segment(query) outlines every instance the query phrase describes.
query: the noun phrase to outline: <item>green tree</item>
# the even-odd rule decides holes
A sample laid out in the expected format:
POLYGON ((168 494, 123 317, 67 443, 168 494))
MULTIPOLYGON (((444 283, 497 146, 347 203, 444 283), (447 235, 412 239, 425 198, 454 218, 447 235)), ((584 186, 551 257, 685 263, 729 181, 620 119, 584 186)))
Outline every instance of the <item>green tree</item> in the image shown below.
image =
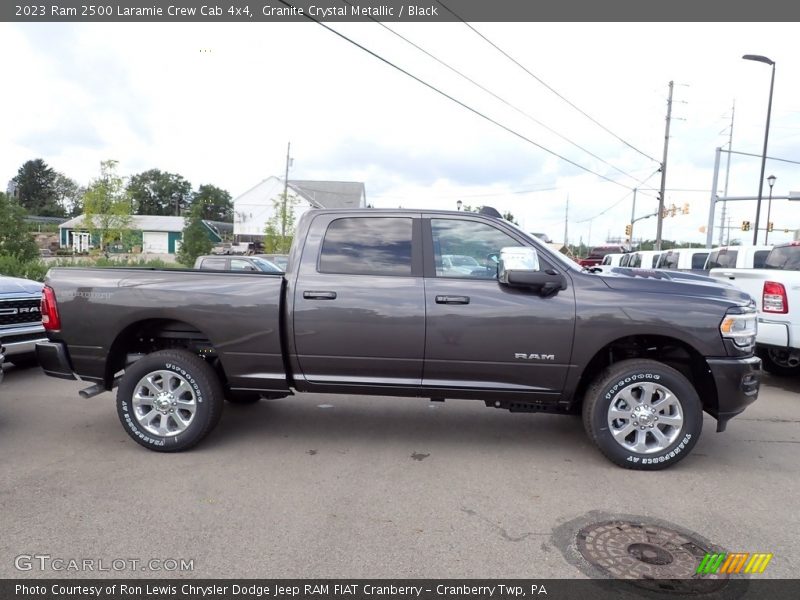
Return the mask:
POLYGON ((272 200, 273 208, 272 215, 266 224, 264 242, 265 253, 288 253, 291 246, 295 230, 296 219, 295 214, 295 208, 299 201, 295 195, 282 194, 272 200))
POLYGON ((127 189, 132 198, 133 206, 131 211, 138 215, 174 215, 178 216, 188 211, 192 197, 192 188, 191 183, 178 174, 163 172, 158 169, 151 169, 135 175, 130 178, 127 189))
POLYGON ((212 247, 212 243, 208 235, 208 230, 203 223, 203 214, 206 209, 205 204, 202 200, 194 203, 190 211, 189 215, 185 220, 185 224, 182 234, 182 242, 176 256, 178 262, 188 267, 193 267, 198 256, 210 253, 212 247))
POLYGON ((72 179, 57 171, 54 183, 53 188, 57 201, 63 212, 63 215, 76 216, 80 215, 83 211, 82 198, 86 190, 80 186, 72 179))
POLYGON ((510 211, 507 211, 502 214, 503 219, 504 219, 514 224, 519 225, 514 216, 510 211))
POLYGON ((226 222, 233 222, 233 212, 232 197, 228 192, 213 185, 204 184, 199 187, 192 200, 193 205, 201 201, 203 208, 202 218, 208 220, 226 222))
POLYGON ((65 211, 59 203, 56 188, 56 181, 59 174, 53 169, 40 157, 26 162, 20 167, 17 174, 12 180, 17 186, 17 195, 20 205, 31 214, 37 216, 65 216, 65 211))
POLYGON ((38 257, 38 249, 33 239, 28 232, 24 222, 26 211, 13 199, 4 193, 0 193, 0 256, 12 256, 23 262, 30 261, 38 257))
POLYGON ((97 238, 103 251, 109 243, 121 238, 126 230, 130 230, 131 218, 131 202, 130 195, 126 189, 124 179, 116 173, 117 161, 112 160, 101 161, 100 176, 91 182, 83 198, 84 212, 83 224, 93 238, 97 238))

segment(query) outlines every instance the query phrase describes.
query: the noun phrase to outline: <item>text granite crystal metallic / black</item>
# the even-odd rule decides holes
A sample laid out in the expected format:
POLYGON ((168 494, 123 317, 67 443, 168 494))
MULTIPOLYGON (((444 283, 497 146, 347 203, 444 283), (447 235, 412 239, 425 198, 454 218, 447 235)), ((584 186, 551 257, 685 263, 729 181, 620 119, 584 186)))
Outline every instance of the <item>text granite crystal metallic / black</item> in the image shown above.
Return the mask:
POLYGON ((38 358, 48 375, 86 380, 94 385, 80 392, 86 397, 117 387, 116 406, 123 427, 134 440, 150 449, 169 452, 190 448, 211 432, 220 417, 225 400, 242 403, 306 392, 482 400, 489 406, 517 412, 581 413, 588 436, 608 459, 623 467, 650 470, 671 466, 688 455, 701 433, 704 411, 717 419, 717 432, 758 397, 760 361, 753 353, 757 322, 751 298, 731 286, 690 274, 619 269, 603 274, 590 273, 502 219, 472 212, 373 210, 311 210, 300 219, 285 274, 241 273, 184 270, 55 268, 48 272, 41 311, 50 342, 37 345, 38 358), (454 269, 442 256, 472 257, 454 269))

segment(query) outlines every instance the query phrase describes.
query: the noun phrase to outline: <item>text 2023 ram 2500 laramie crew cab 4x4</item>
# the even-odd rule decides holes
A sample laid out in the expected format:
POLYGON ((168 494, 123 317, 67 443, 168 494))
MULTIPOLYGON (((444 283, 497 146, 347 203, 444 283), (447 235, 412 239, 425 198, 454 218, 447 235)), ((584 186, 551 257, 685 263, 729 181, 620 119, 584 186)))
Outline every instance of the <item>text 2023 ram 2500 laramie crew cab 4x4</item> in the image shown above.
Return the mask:
POLYGON ((611 461, 628 468, 659 469, 676 463, 690 452, 701 432, 703 409, 717 419, 719 431, 758 396, 761 361, 752 354, 757 325, 751 298, 733 287, 696 276, 621 269, 603 275, 588 273, 504 220, 460 211, 352 210, 310 210, 300 219, 285 274, 129 269, 52 268, 43 291, 43 319, 50 341, 37 346, 40 363, 49 375, 95 382, 81 393, 86 397, 118 386, 117 410, 125 431, 139 444, 157 451, 176 451, 192 447, 216 426, 225 398, 235 402, 287 396, 294 391, 483 400, 489 406, 521 412, 575 413, 581 411, 588 435, 611 461), (479 265, 469 270, 448 267, 441 259, 446 255, 472 256, 479 265))

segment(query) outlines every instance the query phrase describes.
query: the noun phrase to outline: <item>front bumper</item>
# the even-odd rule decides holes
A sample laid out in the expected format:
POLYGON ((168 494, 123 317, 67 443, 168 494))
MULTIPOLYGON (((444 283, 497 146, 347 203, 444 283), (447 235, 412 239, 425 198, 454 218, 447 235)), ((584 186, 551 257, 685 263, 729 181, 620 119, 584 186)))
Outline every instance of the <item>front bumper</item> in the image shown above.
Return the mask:
POLYGON ((76 379, 67 350, 64 344, 57 342, 47 342, 38 342, 35 348, 38 361, 41 367, 47 375, 58 378, 74 380, 76 379))
POLYGON ((761 380, 761 359, 755 356, 745 358, 719 358, 707 359, 707 363, 710 369, 716 385, 718 402, 716 413, 711 413, 717 420, 717 431, 721 432, 725 430, 728 421, 742 412, 757 399, 761 380))
POLYGON ((40 324, 35 326, 20 327, 13 329, 4 329, 0 330, 0 342, 5 348, 5 355, 10 361, 12 356, 17 356, 25 354, 31 354, 35 352, 35 347, 38 342, 46 342, 47 338, 43 326, 40 324))

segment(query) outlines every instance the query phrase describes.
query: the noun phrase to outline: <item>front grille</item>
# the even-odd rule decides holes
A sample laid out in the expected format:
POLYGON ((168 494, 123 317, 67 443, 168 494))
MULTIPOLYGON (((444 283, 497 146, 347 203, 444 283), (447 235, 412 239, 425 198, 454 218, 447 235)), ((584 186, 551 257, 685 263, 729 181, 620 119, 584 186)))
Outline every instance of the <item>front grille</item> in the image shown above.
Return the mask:
POLYGON ((5 327, 17 325, 34 325, 41 322, 40 303, 40 299, 20 299, 0 300, 0 327, 5 327))

